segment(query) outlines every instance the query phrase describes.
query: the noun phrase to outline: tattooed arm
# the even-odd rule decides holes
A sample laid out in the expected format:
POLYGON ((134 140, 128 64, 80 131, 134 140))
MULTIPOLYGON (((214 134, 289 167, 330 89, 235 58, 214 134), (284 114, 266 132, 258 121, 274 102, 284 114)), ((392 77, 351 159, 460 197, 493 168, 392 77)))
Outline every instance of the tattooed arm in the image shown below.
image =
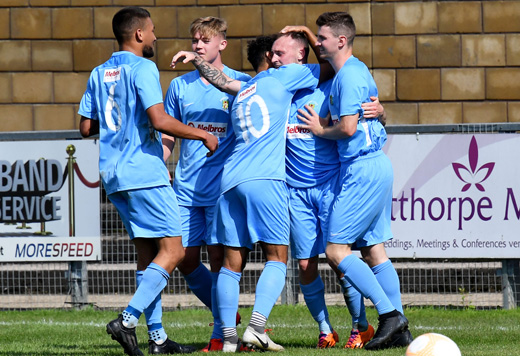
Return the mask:
POLYGON ((192 63, 203 77, 220 90, 233 95, 237 94, 241 87, 241 81, 230 78, 217 68, 203 59, 195 52, 179 51, 173 58, 170 67, 175 69, 175 65, 183 58, 182 63, 192 62, 192 63))

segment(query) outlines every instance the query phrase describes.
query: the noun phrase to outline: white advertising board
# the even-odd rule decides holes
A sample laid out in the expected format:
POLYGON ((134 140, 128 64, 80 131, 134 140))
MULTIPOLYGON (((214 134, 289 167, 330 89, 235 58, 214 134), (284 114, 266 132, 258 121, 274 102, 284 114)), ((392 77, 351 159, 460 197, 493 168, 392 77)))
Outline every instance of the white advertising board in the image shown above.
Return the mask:
POLYGON ((99 146, 96 140, 46 141, 0 142, 0 262, 95 260, 101 260, 100 226, 99 171, 98 165, 99 146), (67 148, 70 144, 74 146, 76 167, 74 174, 74 232, 71 228, 69 214, 69 181, 67 148))
POLYGON ((446 134, 440 135, 424 134, 420 135, 390 135, 384 149, 392 162, 394 170, 394 182, 392 212, 392 231, 395 238, 385 244, 389 257, 446 258, 515 258, 520 257, 520 161, 518 154, 520 147, 520 134, 446 134))

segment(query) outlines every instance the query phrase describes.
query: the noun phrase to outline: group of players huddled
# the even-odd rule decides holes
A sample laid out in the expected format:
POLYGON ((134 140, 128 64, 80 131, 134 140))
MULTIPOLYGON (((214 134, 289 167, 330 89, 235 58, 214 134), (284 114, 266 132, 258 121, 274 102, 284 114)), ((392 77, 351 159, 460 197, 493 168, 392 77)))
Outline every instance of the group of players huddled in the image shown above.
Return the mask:
POLYGON ((154 56, 154 25, 148 11, 138 7, 126 7, 115 14, 112 25, 120 49, 108 61, 93 70, 80 105, 80 132, 85 137, 100 134, 100 174, 109 199, 117 209, 137 252, 137 290, 124 311, 106 326, 107 333, 122 346, 128 355, 141 355, 135 331, 140 316, 144 313, 149 333, 149 354, 191 353, 196 349, 169 340, 162 323, 161 293, 174 269, 179 268, 192 292, 213 312, 214 328, 209 343, 202 351, 247 352, 254 348, 272 351, 285 350, 265 333, 266 322, 285 284, 289 242, 293 257, 299 260, 300 287, 309 311, 319 326, 318 348, 332 348, 340 340, 328 317, 323 282, 318 272, 319 255, 324 253, 342 288, 352 320, 352 329, 345 347, 372 350, 406 346, 413 340, 402 308, 398 276, 382 244, 393 237, 390 229, 393 173, 390 161, 382 151, 386 138, 386 114, 378 99, 377 87, 366 65, 352 55, 355 27, 352 17, 347 12, 328 12, 319 16, 317 37, 305 26, 288 26, 276 35, 258 37, 248 43, 247 56, 257 74, 253 78, 223 65, 221 53, 226 47, 227 22, 217 17, 201 17, 191 23, 192 51, 181 51, 172 58, 172 65, 191 62, 197 70, 173 79, 163 100, 156 64, 147 59, 154 56), (267 261, 256 286, 255 302, 249 323, 241 338, 237 335, 239 284, 249 252, 258 241, 267 261), (171 154, 176 138, 181 138, 180 156, 172 185, 164 162, 171 154), (376 332, 366 319, 363 297, 371 300, 380 316, 376 332), (201 248, 207 246, 210 269, 200 262, 201 248), (309 47, 314 51, 320 64, 307 64, 309 47), (360 249, 364 262, 351 251, 360 249))

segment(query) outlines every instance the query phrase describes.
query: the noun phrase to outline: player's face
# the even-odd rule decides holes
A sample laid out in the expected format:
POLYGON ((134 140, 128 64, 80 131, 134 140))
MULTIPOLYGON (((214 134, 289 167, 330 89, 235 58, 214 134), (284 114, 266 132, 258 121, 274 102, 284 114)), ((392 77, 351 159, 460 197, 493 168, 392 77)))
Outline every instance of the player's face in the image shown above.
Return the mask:
POLYGON ((155 27, 150 17, 145 20, 145 24, 142 29, 143 53, 143 57, 150 58, 154 56, 154 45, 156 41, 156 37, 154 31, 155 27))
POLYGON ((289 36, 282 36, 276 40, 273 44, 272 49, 272 56, 271 60, 274 67, 278 68, 284 65, 295 63, 302 63, 302 50, 301 45, 289 36))
POLYGON ((320 57, 323 59, 328 59, 332 58, 335 53, 337 52, 338 48, 338 38, 332 31, 330 27, 326 26, 321 26, 318 30, 316 46, 320 48, 320 57))
POLYGON ((228 42, 219 35, 209 38, 204 37, 198 32, 192 37, 192 50, 201 56, 205 60, 210 63, 212 63, 220 56, 220 52, 226 47, 227 43, 228 42))

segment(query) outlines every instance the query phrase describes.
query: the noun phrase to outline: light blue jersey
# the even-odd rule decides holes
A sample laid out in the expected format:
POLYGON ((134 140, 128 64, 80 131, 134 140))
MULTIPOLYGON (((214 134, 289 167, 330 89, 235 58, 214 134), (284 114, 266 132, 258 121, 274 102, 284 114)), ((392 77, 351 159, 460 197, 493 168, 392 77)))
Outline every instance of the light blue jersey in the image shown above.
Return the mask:
MULTIPOLYGON (((174 186, 180 205, 185 206, 214 206, 220 192, 221 176, 225 160, 229 157, 235 145, 235 137, 231 123, 230 112, 231 106, 234 96, 222 92, 210 84, 205 84, 201 79, 198 71, 194 71, 173 79, 165 97, 165 111, 187 125, 205 130, 219 138, 219 149, 210 157, 206 157, 207 150, 201 141, 189 140, 182 140, 180 157, 175 173, 174 186)), ((246 82, 251 79, 249 75, 236 71, 224 66, 223 72, 231 78, 246 82)))
POLYGON ((305 188, 314 187, 330 180, 332 176, 337 175, 339 168, 339 162, 336 141, 322 138, 315 136, 307 129, 297 127, 303 124, 297 117, 298 109, 306 110, 304 106, 309 105, 323 118, 328 116, 329 110, 328 102, 332 80, 322 83, 314 90, 305 89, 297 92, 293 99, 289 121, 287 128, 287 143, 286 158, 287 182, 291 187, 300 188, 305 188))
POLYGON ((352 244, 352 248, 360 248, 378 244, 392 238, 390 226, 393 177, 393 171, 391 163, 387 156, 383 153, 382 148, 386 140, 386 132, 378 119, 364 119, 361 107, 361 103, 370 101, 370 96, 377 96, 377 87, 367 67, 355 57, 351 56, 336 75, 333 81, 330 98, 330 104, 331 116, 337 120, 346 115, 360 114, 356 133, 352 136, 338 141, 338 149, 341 163, 340 182, 341 187, 333 206, 330 216, 328 242, 342 244, 352 244))
POLYGON ((286 180, 285 163, 286 127, 292 98, 297 90, 308 88, 313 89, 317 86, 319 77, 319 66, 290 64, 276 69, 270 69, 260 73, 242 87, 236 98, 232 108, 232 120, 236 138, 236 147, 225 165, 222 180, 222 192, 225 192, 243 182, 258 179, 286 180))
POLYGON ((365 119, 361 107, 361 103, 370 102, 370 96, 378 96, 377 88, 372 76, 364 63, 360 61, 352 55, 346 62, 336 75, 333 80, 330 96, 330 109, 332 120, 337 123, 342 116, 359 114, 359 118, 356 132, 353 136, 337 141, 341 163, 349 162, 369 153, 381 150, 387 139, 386 132, 384 128, 377 118, 369 119, 365 119))
POLYGON ((163 160, 163 151, 160 134, 151 127, 146 111, 151 106, 162 103, 162 92, 159 80, 159 72, 154 62, 125 51, 115 52, 108 61, 94 69, 91 74, 87 85, 87 89, 80 103, 79 114, 87 118, 99 120, 100 136, 100 156, 99 161, 100 173, 107 195, 120 191, 165 185, 169 185, 169 176, 163 160))

